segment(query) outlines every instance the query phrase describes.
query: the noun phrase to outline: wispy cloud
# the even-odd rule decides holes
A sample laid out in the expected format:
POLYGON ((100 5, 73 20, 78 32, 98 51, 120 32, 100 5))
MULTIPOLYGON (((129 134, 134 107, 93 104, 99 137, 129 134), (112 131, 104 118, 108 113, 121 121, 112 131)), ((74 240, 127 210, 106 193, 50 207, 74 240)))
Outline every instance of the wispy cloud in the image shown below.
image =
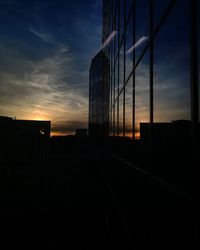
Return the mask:
MULTIPOLYGON (((62 126, 67 132, 69 127, 72 131, 72 124, 75 126, 78 117, 87 128, 87 106, 88 100, 87 91, 85 91, 85 86, 87 83, 87 78, 88 72, 86 71, 79 72, 81 76, 82 81, 80 84, 80 78, 74 76, 78 74, 74 62, 74 58, 67 49, 63 45, 62 54, 60 49, 56 49, 53 54, 36 61, 27 61, 24 65, 24 76, 18 75, 18 70, 11 72, 0 71, 1 78, 0 79, 0 90, 1 94, 0 99, 1 107, 0 109, 1 115, 17 116, 17 118, 28 119, 46 119, 51 120, 54 128, 54 124, 62 123, 62 126), (65 119, 65 124, 63 124, 63 119, 65 119)), ((21 58, 18 58, 18 63, 23 67, 21 63, 21 58)))
POLYGON ((29 27, 29 31, 39 38, 48 43, 51 42, 51 39, 49 34, 48 33, 40 32, 31 27, 29 27))
POLYGON ((53 4, 47 5, 41 0, 25 5, 19 1, 13 1, 16 3, 12 9, 8 22, 8 16, 6 12, 0 26, 8 27, 5 36, 0 42, 0 52, 1 56, 0 67, 0 114, 7 116, 15 116, 19 119, 47 119, 52 121, 52 129, 56 131, 61 130, 63 132, 71 131, 78 127, 87 127, 88 113, 88 72, 90 61, 100 46, 101 28, 101 16, 99 12, 101 1, 93 1, 89 4, 82 1, 75 2, 71 1, 57 5, 55 10, 53 4), (17 27, 16 32, 11 32, 15 23, 21 23, 17 27))
POLYGON ((138 47, 142 45, 143 43, 149 39, 149 37, 145 36, 142 37, 130 48, 125 52, 128 54, 132 52, 134 51, 132 50, 134 50, 138 47))
POLYGON ((113 31, 106 39, 103 44, 101 48, 102 49, 103 49, 107 46, 108 46, 111 41, 113 40, 117 33, 117 31, 113 31))

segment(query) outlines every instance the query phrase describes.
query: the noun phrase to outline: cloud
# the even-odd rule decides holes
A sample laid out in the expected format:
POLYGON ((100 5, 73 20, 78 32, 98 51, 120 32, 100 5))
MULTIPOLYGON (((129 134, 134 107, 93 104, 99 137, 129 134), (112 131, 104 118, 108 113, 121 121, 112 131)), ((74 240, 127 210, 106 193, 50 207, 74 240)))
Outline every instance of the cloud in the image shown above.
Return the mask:
POLYGON ((69 51, 69 47, 66 45, 60 42, 56 41, 52 35, 48 32, 40 32, 35 29, 31 27, 29 27, 29 31, 35 35, 35 36, 39 38, 43 41, 52 45, 59 50, 59 53, 65 53, 69 51))
POLYGON ((125 52, 128 54, 130 53, 138 47, 142 45, 143 43, 149 39, 149 37, 145 36, 142 37, 130 48, 125 52))
POLYGON ((62 133, 73 130, 77 127, 87 127, 88 117, 88 74, 90 61, 100 46, 101 38, 101 17, 99 10, 102 1, 92 1, 86 4, 81 1, 78 4, 69 2, 63 3, 56 6, 56 11, 53 5, 47 6, 40 1, 34 3, 25 5, 17 2, 15 5, 15 9, 10 7, 9 23, 6 15, 1 24, 4 28, 10 23, 9 29, 6 29, 4 37, 0 42, 1 61, 0 62, 0 114, 7 116, 15 116, 19 119, 42 119, 51 120, 53 130, 62 130, 62 133), (16 21, 21 25, 17 25, 16 32, 9 32, 16 21), (49 21, 49 16, 53 17, 49 21))
POLYGON ((117 31, 112 31, 114 32, 110 32, 112 33, 107 37, 102 46, 101 49, 103 49, 107 46, 109 45, 109 44, 113 39, 116 35, 117 33, 117 31))
POLYGON ((36 31, 34 28, 30 27, 29 26, 29 31, 35 35, 36 36, 43 40, 45 42, 50 43, 51 41, 50 35, 48 33, 40 32, 36 31))
POLYGON ((78 117, 84 123, 84 127, 87 127, 87 115, 88 95, 85 87, 87 83, 87 78, 88 72, 86 71, 77 72, 75 62, 73 57, 64 45, 62 51, 56 48, 53 54, 36 61, 27 61, 24 65, 20 62, 25 59, 18 58, 18 63, 25 68, 23 68, 24 72, 23 76, 18 74, 18 70, 10 72, 2 71, 0 73, 0 94, 1 92, 0 101, 1 107, 0 109, 1 115, 15 116, 20 119, 43 119, 52 120, 52 124, 62 122, 65 117, 66 124, 61 126, 66 128, 67 132, 68 125, 67 120, 70 127, 73 123, 74 127, 78 117), (80 83, 80 76, 82 80, 80 83))

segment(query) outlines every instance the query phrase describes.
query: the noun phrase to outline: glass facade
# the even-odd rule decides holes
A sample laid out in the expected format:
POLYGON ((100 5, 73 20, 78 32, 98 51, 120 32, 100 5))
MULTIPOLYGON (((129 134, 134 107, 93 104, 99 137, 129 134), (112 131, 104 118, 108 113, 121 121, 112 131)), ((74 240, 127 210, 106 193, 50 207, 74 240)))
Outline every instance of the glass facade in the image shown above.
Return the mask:
POLYGON ((101 50, 93 59, 91 63, 89 79, 89 135, 92 136, 101 136, 105 137, 108 136, 109 132, 108 123, 109 115, 108 117, 109 105, 109 63, 107 58, 101 50))
POLYGON ((200 64, 198 59, 199 55, 198 47, 200 43, 199 25, 200 7, 199 1, 193 0, 184 0, 180 1, 170 0, 159 1, 155 0, 103 0, 103 33, 102 44, 106 41, 109 35, 115 32, 115 36, 103 50, 105 54, 109 59, 110 69, 109 83, 110 87, 109 98, 109 137, 122 140, 124 138, 131 140, 132 145, 139 145, 140 154, 135 155, 135 159, 151 172, 171 183, 175 183, 183 188, 187 177, 191 189, 191 184, 196 171, 191 167, 188 172, 188 165, 192 166, 192 159, 199 160, 198 154, 199 138, 199 113, 200 105, 199 74, 200 64), (158 154, 165 159, 161 166, 158 154), (145 154, 146 161, 141 157, 145 154))

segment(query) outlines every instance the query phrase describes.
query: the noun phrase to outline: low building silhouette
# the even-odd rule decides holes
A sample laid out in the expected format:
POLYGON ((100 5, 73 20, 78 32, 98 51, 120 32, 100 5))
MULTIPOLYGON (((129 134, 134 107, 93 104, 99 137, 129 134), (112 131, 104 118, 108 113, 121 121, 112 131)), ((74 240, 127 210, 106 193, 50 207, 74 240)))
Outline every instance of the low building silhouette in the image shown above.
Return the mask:
POLYGON ((48 153, 48 148, 50 136, 51 121, 22 120, 14 119, 10 117, 4 117, 0 116, 0 136, 1 140, 0 145, 0 160, 7 161, 7 160, 22 161, 30 160, 31 161, 43 160, 47 157, 48 153))
POLYGON ((148 145, 151 141, 151 145, 158 147, 169 147, 173 145, 180 145, 184 146, 189 145, 191 144, 192 134, 192 122, 188 120, 178 120, 170 122, 153 123, 150 128, 150 123, 140 123, 140 136, 141 144, 144 145, 148 145))

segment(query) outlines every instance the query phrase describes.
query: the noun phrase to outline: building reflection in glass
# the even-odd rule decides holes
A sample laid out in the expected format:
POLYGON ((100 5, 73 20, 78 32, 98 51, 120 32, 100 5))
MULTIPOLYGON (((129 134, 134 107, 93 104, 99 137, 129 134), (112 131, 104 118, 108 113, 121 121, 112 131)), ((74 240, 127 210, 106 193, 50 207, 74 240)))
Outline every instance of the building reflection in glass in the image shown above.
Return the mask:
MULTIPOLYGON (((200 64, 198 59, 199 55, 200 34, 198 25, 200 24, 200 2, 195 0, 184 0, 180 1, 168 0, 161 1, 155 0, 121 0, 117 1, 103 0, 103 35, 102 44, 113 31, 117 31, 116 37, 102 50, 109 59, 110 70, 109 109, 109 136, 117 138, 131 137, 133 144, 139 141, 141 152, 146 153, 146 160, 140 162, 150 171, 168 180, 176 182, 179 178, 182 187, 187 179, 191 183, 195 173, 194 169, 188 172, 188 166, 198 159, 199 135, 200 86, 199 76, 200 64), (161 168, 158 158, 159 153, 165 160, 161 168)), ((143 157, 143 153, 141 157, 137 155, 138 163, 143 157)))
POLYGON ((89 135, 92 136, 101 136, 105 137, 108 136, 109 132, 109 126, 108 122, 109 116, 108 117, 109 109, 109 63, 108 59, 102 51, 100 51, 92 60, 90 68, 89 85, 89 135))

